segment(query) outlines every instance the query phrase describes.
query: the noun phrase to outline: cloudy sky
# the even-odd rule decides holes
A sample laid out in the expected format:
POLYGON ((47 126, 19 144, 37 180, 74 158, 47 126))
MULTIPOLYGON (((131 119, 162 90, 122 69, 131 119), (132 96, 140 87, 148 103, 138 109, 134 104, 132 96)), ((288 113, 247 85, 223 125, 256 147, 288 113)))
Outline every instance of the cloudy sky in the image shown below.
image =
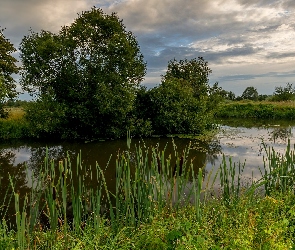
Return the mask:
POLYGON ((240 95, 247 86, 255 86, 260 94, 273 94, 275 86, 285 86, 287 82, 295 83, 295 0, 289 0, 135 0, 119 0, 115 1, 105 0, 0 0, 0 26, 5 29, 4 35, 18 47, 23 36, 28 34, 30 27, 33 31, 48 30, 54 32, 58 32, 61 26, 70 24, 76 18, 78 13, 84 10, 89 10, 92 6, 101 7, 106 13, 117 12, 118 16, 122 18, 127 30, 132 31, 137 38, 143 54, 147 63, 147 73, 144 83, 147 87, 152 87, 160 83, 160 75, 165 73, 168 61, 174 58, 178 60, 186 58, 190 59, 202 56, 208 63, 213 72, 210 76, 210 83, 218 82, 221 87, 240 95))

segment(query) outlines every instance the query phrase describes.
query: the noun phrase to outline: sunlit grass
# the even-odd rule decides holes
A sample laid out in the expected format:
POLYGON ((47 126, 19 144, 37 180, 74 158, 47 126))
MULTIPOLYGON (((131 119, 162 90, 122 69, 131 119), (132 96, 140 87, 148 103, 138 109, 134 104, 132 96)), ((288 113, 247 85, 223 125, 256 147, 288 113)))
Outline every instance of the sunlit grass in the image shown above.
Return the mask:
POLYGON ((14 107, 10 108, 5 108, 5 111, 9 112, 8 113, 8 118, 4 119, 3 118, 0 120, 21 120, 24 116, 25 112, 23 108, 21 107, 14 107))
POLYGON ((295 107, 295 101, 289 100, 291 101, 283 101, 279 102, 271 101, 264 100, 266 101, 256 101, 246 100, 242 100, 240 101, 227 101, 223 104, 225 105, 244 104, 261 105, 265 104, 269 104, 273 105, 277 107, 295 107))
POLYGON ((28 137, 28 125, 24 117, 25 111, 20 107, 14 107, 12 108, 6 108, 6 111, 8 111, 8 117, 6 118, 0 118, 0 139, 17 139, 24 138, 28 137))
MULTIPOLYGON (((0 249, 289 249, 294 248, 295 216, 295 197, 294 192, 295 170, 293 166, 295 154, 289 143, 284 154, 277 154, 273 149, 266 149, 265 163, 261 172, 262 178, 246 187, 241 186, 240 180, 243 170, 243 166, 235 164, 223 157, 223 162, 212 180, 212 186, 217 178, 220 183, 220 189, 216 190, 204 183, 203 170, 195 173, 192 163, 186 161, 187 149, 180 154, 175 149, 176 163, 171 160, 171 156, 165 156, 165 150, 160 151, 156 148, 147 149, 138 146, 134 154, 128 151, 118 153, 115 180, 115 190, 111 192, 104 178, 104 169, 97 165, 89 171, 82 164, 81 156, 77 157, 77 168, 73 167, 69 157, 56 163, 46 158, 33 185, 35 189, 25 197, 20 197, 11 179, 11 186, 15 200, 16 231, 9 229, 3 217, 0 223, 0 249), (87 186, 86 176, 91 176, 91 181, 98 183, 96 191, 87 186), (45 217, 45 222, 40 219, 42 213, 45 217)), ((127 142, 130 149, 130 138, 127 142)))
POLYGON ((257 102, 246 100, 241 101, 228 101, 221 104, 216 111, 215 116, 221 118, 247 118, 270 119, 280 119, 295 120, 295 102, 293 101, 278 102, 262 101, 257 102))

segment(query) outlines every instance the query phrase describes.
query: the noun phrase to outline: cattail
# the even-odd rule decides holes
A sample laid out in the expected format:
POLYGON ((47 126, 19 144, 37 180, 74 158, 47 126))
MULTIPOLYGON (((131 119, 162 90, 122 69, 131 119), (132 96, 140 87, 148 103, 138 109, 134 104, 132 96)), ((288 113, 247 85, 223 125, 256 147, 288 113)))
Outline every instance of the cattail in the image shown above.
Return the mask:
POLYGON ((157 156, 157 160, 158 170, 159 175, 160 174, 162 169, 161 168, 161 163, 159 157, 160 156, 157 156))
POLYGON ((55 201, 57 197, 56 193, 56 189, 54 185, 52 190, 53 198, 55 201))
MULTIPOLYGON (((179 169, 178 176, 181 176, 182 175, 183 169, 184 158, 182 155, 179 161, 179 169)), ((177 174, 177 164, 176 162, 173 170, 173 176, 176 176, 177 174)))

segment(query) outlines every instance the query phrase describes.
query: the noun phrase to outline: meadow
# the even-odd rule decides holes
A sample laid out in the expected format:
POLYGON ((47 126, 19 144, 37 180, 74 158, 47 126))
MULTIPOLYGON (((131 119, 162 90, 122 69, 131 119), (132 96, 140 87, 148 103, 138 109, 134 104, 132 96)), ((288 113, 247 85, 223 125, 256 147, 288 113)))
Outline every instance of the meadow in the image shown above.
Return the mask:
MULTIPOLYGON (((264 165, 261 169, 261 178, 257 181, 249 180, 246 184, 243 180, 243 166, 225 158, 216 172, 207 173, 208 178, 204 179, 205 169, 195 171, 192 162, 187 160, 189 148, 178 154, 176 150, 168 155, 162 150, 152 147, 148 148, 137 146, 134 155, 128 150, 118 153, 116 162, 115 189, 110 189, 110 183, 106 183, 104 173, 107 166, 97 166, 91 171, 86 171, 82 159, 78 154, 75 168, 69 157, 57 162, 46 157, 42 168, 32 176, 32 190, 22 197, 15 188, 13 176, 9 177, 11 184, 1 201, 0 248, 5 249, 290 249, 294 249, 295 211, 294 187, 295 169, 294 165, 295 155, 294 150, 289 143, 284 153, 279 154, 271 148, 265 148, 264 165), (88 175, 97 183, 97 188, 89 188, 85 180, 88 175), (15 210, 11 219, 8 215, 10 206, 15 210), (176 161, 172 161, 171 154, 175 156, 176 161)), ((129 149, 131 142, 130 138, 126 140, 129 149)))
POLYGON ((28 125, 24 117, 25 112, 23 108, 21 107, 10 107, 5 109, 8 113, 8 118, 0 118, 0 139, 16 139, 25 138, 29 136, 28 129, 28 125))
POLYGON ((276 102, 264 101, 253 101, 246 100, 242 101, 230 101, 221 103, 215 115, 216 117, 221 118, 246 118, 267 119, 280 119, 291 120, 295 119, 295 102, 293 101, 276 102))

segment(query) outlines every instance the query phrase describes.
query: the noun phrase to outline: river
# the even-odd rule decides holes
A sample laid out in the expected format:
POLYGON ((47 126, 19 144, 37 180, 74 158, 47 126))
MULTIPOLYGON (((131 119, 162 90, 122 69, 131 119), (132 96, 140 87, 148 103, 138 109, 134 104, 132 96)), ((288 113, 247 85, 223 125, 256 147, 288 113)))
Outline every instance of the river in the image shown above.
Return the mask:
MULTIPOLYGON (((295 142, 295 122, 277 121, 239 120, 220 120, 220 129, 217 135, 208 143, 198 140, 174 138, 165 138, 157 137, 145 139, 132 139, 133 151, 135 146, 147 147, 151 146, 165 149, 166 155, 173 154, 175 144, 180 154, 189 144, 191 145, 190 156, 196 168, 204 167, 208 173, 212 168, 216 169, 220 166, 224 154, 226 159, 231 158, 232 162, 245 164, 244 177, 257 179, 260 175, 259 168, 263 166, 263 155, 265 155, 264 147, 274 147, 278 152, 284 152, 289 138, 292 146, 295 142)), ((31 187, 31 177, 33 172, 38 170, 43 163, 47 150, 50 159, 54 159, 58 161, 64 158, 69 154, 74 162, 77 154, 81 153, 82 157, 82 165, 88 168, 94 167, 96 162, 103 168, 108 165, 106 172, 106 176, 107 182, 111 182, 114 178, 115 174, 115 161, 119 152, 127 150, 126 140, 120 140, 100 141, 87 143, 67 142, 59 142, 22 141, 8 141, 0 143, 0 168, 1 192, 3 193, 10 182, 9 175, 13 176, 17 184, 19 190, 26 190, 31 187)))
MULTIPOLYGON (((198 168, 203 167, 205 175, 205 184, 211 170, 212 173, 210 181, 221 164, 223 157, 228 163, 229 159, 236 165, 240 164, 245 166, 242 180, 246 186, 250 181, 260 179, 260 172, 259 168, 263 168, 263 157, 267 157, 265 152, 265 148, 273 147, 278 152, 284 152, 289 139, 292 146, 295 144, 295 122, 281 121, 236 120, 225 120, 219 121, 219 131, 210 142, 206 142, 199 140, 164 137, 157 137, 142 139, 132 138, 131 151, 135 152, 135 146, 140 145, 143 149, 151 146, 157 147, 161 150, 165 149, 165 158, 172 154, 172 165, 175 148, 181 157, 183 150, 190 146, 191 148, 188 157, 192 161, 197 172, 198 168)), ((11 182, 13 182, 15 190, 21 196, 29 192, 32 185, 32 180, 42 165, 44 165, 44 159, 47 153, 50 160, 53 159, 57 162, 69 156, 74 165, 78 154, 82 155, 82 165, 86 173, 91 171, 98 163, 104 171, 106 181, 110 190, 114 192, 112 185, 116 177, 115 168, 115 163, 119 153, 127 150, 126 138, 121 140, 99 141, 86 143, 51 141, 44 142, 38 141, 6 141, 0 143, 0 206, 6 205, 7 201, 6 191, 11 189, 11 182)), ((84 180, 88 187, 94 188, 97 183, 90 178, 84 180)), ((218 187, 219 183, 215 183, 214 188, 218 187)), ((10 203, 12 211, 14 204, 10 203)))

